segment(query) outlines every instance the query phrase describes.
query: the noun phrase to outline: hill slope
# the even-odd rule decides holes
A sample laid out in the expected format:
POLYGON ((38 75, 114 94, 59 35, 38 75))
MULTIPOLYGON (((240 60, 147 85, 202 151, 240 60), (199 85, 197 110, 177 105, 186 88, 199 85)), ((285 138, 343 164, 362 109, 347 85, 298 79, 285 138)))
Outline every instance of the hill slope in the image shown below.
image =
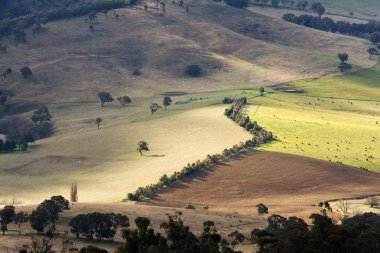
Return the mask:
POLYGON ((150 8, 147 12, 141 7, 130 9, 121 9, 105 14, 97 14, 98 18, 92 23, 94 31, 89 31, 90 24, 85 22, 84 17, 48 23, 42 32, 33 36, 31 32, 27 33, 27 44, 15 44, 9 41, 2 42, 9 45, 9 53, 1 55, 0 70, 10 66, 16 71, 0 84, 0 89, 9 89, 17 95, 15 99, 31 99, 46 102, 86 101, 95 100, 97 91, 108 90, 114 93, 127 93, 133 96, 148 97, 163 91, 206 91, 239 86, 247 87, 253 84, 264 84, 337 73, 337 64, 336 53, 343 51, 349 53, 354 64, 359 67, 369 66, 374 63, 368 61, 366 51, 368 44, 365 40, 317 31, 287 23, 247 11, 209 2, 197 1, 189 1, 190 13, 177 5, 168 2, 165 16, 159 15, 157 10, 150 8), (188 78, 183 74, 190 64, 199 64, 202 68, 205 75, 201 78, 188 78), (17 72, 23 65, 30 65, 34 74, 30 80, 23 80, 17 72), (143 75, 135 77, 131 74, 134 69, 140 69, 143 75), (115 14, 120 15, 117 20, 115 14))

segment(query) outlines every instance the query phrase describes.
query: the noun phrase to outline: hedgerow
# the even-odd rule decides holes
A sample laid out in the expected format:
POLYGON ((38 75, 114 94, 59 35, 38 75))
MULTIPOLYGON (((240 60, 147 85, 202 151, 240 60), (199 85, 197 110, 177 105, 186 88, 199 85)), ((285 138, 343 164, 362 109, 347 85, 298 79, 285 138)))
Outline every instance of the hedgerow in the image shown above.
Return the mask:
POLYGON ((144 187, 140 187, 133 193, 129 193, 124 201, 128 200, 135 201, 142 201, 151 197, 163 189, 192 176, 201 171, 207 171, 224 160, 232 157, 240 153, 245 152, 259 145, 273 140, 272 133, 259 126, 256 121, 251 121, 249 117, 242 114, 242 112, 247 103, 247 99, 244 97, 234 101, 230 107, 225 110, 225 115, 247 130, 253 135, 252 139, 234 146, 228 149, 224 149, 221 154, 206 155, 208 156, 202 161, 199 160, 194 163, 188 164, 179 172, 175 172, 169 176, 165 174, 160 178, 158 182, 144 187))

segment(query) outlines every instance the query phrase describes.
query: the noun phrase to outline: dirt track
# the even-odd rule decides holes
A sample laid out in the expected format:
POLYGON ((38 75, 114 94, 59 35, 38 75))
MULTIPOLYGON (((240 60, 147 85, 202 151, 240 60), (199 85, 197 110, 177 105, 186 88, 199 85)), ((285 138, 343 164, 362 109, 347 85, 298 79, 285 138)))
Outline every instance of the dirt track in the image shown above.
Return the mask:
POLYGON ((188 203, 193 203, 198 209, 208 205, 211 210, 252 214, 256 213, 255 205, 262 202, 269 207, 270 213, 275 213, 287 216, 298 216, 306 218, 313 212, 317 211, 315 204, 321 201, 330 199, 380 193, 380 174, 373 173, 347 166, 299 156, 270 152, 255 152, 229 161, 217 167, 208 173, 201 173, 198 177, 176 185, 174 188, 169 188, 151 200, 148 204, 164 206, 181 207, 188 203))

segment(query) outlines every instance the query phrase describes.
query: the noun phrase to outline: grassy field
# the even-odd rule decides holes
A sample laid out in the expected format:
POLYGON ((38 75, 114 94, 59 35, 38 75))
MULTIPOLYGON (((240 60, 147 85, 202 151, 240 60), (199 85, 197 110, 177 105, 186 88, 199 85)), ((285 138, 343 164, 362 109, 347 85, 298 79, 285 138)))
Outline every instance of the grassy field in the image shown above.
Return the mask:
POLYGON ((363 0, 359 1, 355 0, 321 0, 320 2, 324 4, 327 8, 327 12, 331 13, 335 13, 348 16, 350 15, 350 12, 353 12, 353 16, 362 18, 371 19, 380 19, 380 8, 378 0, 363 0))
POLYGON ((247 108, 247 114, 252 115, 259 124, 273 131, 277 138, 276 142, 260 147, 261 150, 276 151, 322 159, 327 161, 338 162, 375 171, 380 173, 380 114, 379 85, 377 81, 380 71, 380 65, 373 68, 342 76, 292 82, 287 84, 295 88, 304 90, 305 94, 289 94, 276 92, 268 94, 263 97, 251 99, 252 105, 247 108))
POLYGON ((26 203, 34 203, 55 194, 61 194, 68 197, 70 184, 75 180, 79 187, 79 197, 81 202, 120 201, 127 193, 135 190, 139 187, 154 183, 165 173, 170 174, 180 169, 188 163, 205 158, 207 154, 218 153, 225 149, 248 139, 252 136, 223 115, 225 106, 211 106, 220 103, 224 95, 239 96, 239 91, 220 92, 196 94, 173 97, 174 102, 188 100, 191 96, 195 101, 186 104, 169 106, 167 111, 159 111, 151 116, 149 109, 150 102, 160 102, 161 98, 136 100, 132 105, 123 108, 115 102, 102 108, 99 103, 65 104, 49 105, 56 125, 56 133, 52 137, 39 141, 31 146, 31 152, 24 153, 2 154, 0 158, 0 188, 3 200, 15 198, 26 203), (151 151, 141 157, 136 150, 139 140, 146 140, 150 145, 151 151), (100 116, 104 119, 99 132, 93 119, 100 116))

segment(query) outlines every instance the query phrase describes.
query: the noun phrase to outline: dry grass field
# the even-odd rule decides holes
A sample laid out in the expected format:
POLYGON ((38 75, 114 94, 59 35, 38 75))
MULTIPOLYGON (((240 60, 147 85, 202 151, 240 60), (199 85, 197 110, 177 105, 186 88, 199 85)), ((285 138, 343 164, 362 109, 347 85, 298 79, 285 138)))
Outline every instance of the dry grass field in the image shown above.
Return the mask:
POLYGON ((85 17, 76 18, 47 23, 42 32, 33 36, 31 31, 27 31, 27 43, 17 45, 9 41, 3 41, 9 48, 9 52, 1 56, 0 69, 11 67, 15 72, 6 79, 0 81, 0 89, 9 89, 17 95, 12 100, 52 102, 72 102, 95 101, 97 91, 107 90, 114 94, 127 93, 135 97, 148 97, 166 91, 199 92, 264 84, 332 74, 336 74, 338 61, 336 54, 342 51, 349 53, 353 64, 357 67, 371 66, 373 62, 369 61, 366 52, 369 44, 366 40, 313 30, 291 24, 245 10, 238 9, 206 1, 189 1, 190 12, 186 13, 184 9, 169 2, 165 16, 159 15, 155 9, 144 11, 142 7, 110 11, 106 14, 98 13, 97 18, 93 23, 94 31, 90 31, 89 24, 84 21, 85 17), (198 64, 204 69, 203 78, 188 78, 183 74, 189 64, 198 64), (26 65, 30 66, 34 76, 29 80, 23 80, 17 70, 26 65), (142 76, 132 76, 133 69, 141 69, 142 76), (118 20, 114 17, 116 13, 120 16, 118 20))
POLYGON ((192 203, 198 210, 205 206, 209 206, 211 211, 237 212, 241 214, 254 215, 257 211, 255 206, 261 202, 269 207, 270 214, 278 214, 286 216, 297 216, 307 219, 312 212, 319 212, 315 205, 321 201, 338 198, 380 193, 380 175, 375 173, 363 171, 352 167, 294 155, 271 152, 255 152, 226 162, 207 173, 200 174, 194 178, 166 189, 148 202, 149 205, 181 207, 188 203, 192 203))

